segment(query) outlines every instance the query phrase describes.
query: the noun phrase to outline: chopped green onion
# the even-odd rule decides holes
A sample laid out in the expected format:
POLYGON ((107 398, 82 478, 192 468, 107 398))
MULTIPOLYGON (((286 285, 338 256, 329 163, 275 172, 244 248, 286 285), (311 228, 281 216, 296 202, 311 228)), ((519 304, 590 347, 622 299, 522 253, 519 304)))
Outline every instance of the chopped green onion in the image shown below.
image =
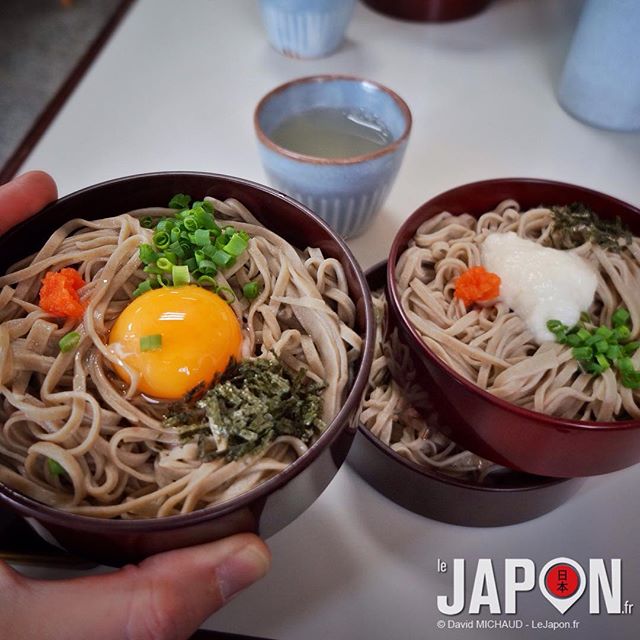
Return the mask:
POLYGON ((140 337, 140 348, 143 352, 159 350, 162 345, 162 336, 159 334, 153 334, 140 337))
POLYGON ((200 261, 198 265, 198 270, 206 275, 215 275, 217 272, 217 267, 215 263, 207 259, 205 259, 200 261))
POLYGON ((260 289, 259 283, 257 281, 253 281, 248 283, 243 286, 243 294, 246 298, 250 300, 255 299, 259 295, 260 289))
POLYGON ((212 257, 213 262, 217 265, 224 268, 224 267, 229 266, 235 261, 235 258, 225 251, 219 249, 215 251, 212 257))
POLYGON ((600 365, 595 363, 592 363, 589 368, 590 372, 596 375, 598 375, 602 374, 605 369, 600 365))
POLYGON ((201 208, 206 210, 208 212, 213 214, 214 208, 211 202, 204 200, 201 201, 194 201, 192 205, 193 210, 194 209, 201 208))
POLYGON ((160 257, 156 263, 158 268, 163 272, 171 272, 174 265, 170 260, 165 257, 160 257))
POLYGON ((623 350, 626 356, 627 355, 633 355, 640 347, 640 341, 633 341, 624 345, 623 350))
POLYGON ((140 223, 143 228, 152 228, 154 222, 152 217, 150 216, 146 216, 142 218, 141 217, 140 223))
POLYGON ((591 323, 591 318, 590 314, 586 311, 582 311, 580 315, 580 322, 585 323, 591 323))
POLYGON ((174 286, 181 286, 189 284, 190 280, 189 268, 185 265, 175 265, 172 269, 172 277, 174 286))
POLYGON ((248 245, 248 241, 238 233, 234 233, 234 234, 229 241, 223 248, 224 251, 235 257, 239 256, 245 251, 248 245))
POLYGON ((601 353, 599 353, 595 355, 595 359, 598 364, 599 364, 603 371, 609 368, 610 364, 606 356, 601 353))
MULTIPOLYGON (((140 284, 133 294, 138 295, 158 286, 179 286, 193 281, 217 288, 214 278, 220 268, 227 268, 234 264, 236 257, 245 251, 248 245, 249 236, 245 231, 236 229, 233 225, 226 225, 223 230, 216 222, 214 216, 214 208, 211 202, 204 200, 191 203, 190 197, 184 194, 178 194, 171 199, 170 206, 176 210, 172 216, 156 220, 151 244, 140 245, 139 252, 144 271, 154 276, 147 284, 140 284)), ((235 298, 231 289, 221 292, 228 298, 235 298)))
POLYGON ((640 372, 635 371, 628 374, 623 374, 621 378, 622 385, 627 388, 636 389, 640 388, 640 372))
POLYGON ((633 362, 630 357, 624 357, 617 360, 617 367, 622 374, 633 372, 635 370, 633 362))
POLYGON ((614 344, 608 346, 608 348, 605 354, 608 359, 613 361, 617 360, 623 354, 623 349, 620 345, 614 344))
POLYGON ((47 466, 49 471, 51 475, 57 477, 61 475, 66 474, 64 467, 60 463, 55 460, 51 458, 47 458, 47 466))
POLYGON ((610 339, 614 333, 613 330, 605 326, 599 326, 595 331, 595 335, 596 335, 606 340, 610 339))
POLYGON ((133 297, 137 297, 146 292, 151 291, 153 287, 151 281, 147 279, 141 282, 138 286, 133 292, 133 297))
MULTIPOLYGON (((169 234, 163 231, 157 231, 153 237, 153 241, 158 249, 166 249, 169 245, 171 241, 169 234)), ((172 228, 171 232, 175 231, 172 228)))
POLYGON ((614 331, 616 337, 619 341, 623 341, 628 339, 631 335, 631 331, 628 326, 624 325, 616 327, 614 331))
POLYGON ((164 253, 163 257, 173 264, 177 264, 178 260, 178 258, 177 254, 169 249, 164 252, 164 253))
POLYGON ((211 244, 210 232, 206 229, 196 229, 193 235, 194 237, 194 243, 201 247, 204 247, 211 244))
POLYGON ((174 223, 172 219, 168 218, 163 218, 157 223, 156 227, 156 231, 169 232, 174 227, 174 223))
POLYGON ((549 331, 555 334, 565 329, 565 326, 561 321, 552 319, 552 320, 547 321, 547 327, 549 331))
POLYGON ((155 264, 153 265, 149 265, 143 268, 143 272, 155 275, 159 275, 163 273, 155 264))
POLYGON ((230 304, 236 300, 236 297, 233 291, 228 287, 217 287, 216 293, 227 302, 230 304))
POLYGON ((74 331, 68 333, 59 340, 58 345, 61 352, 66 353, 71 351, 75 349, 78 345, 80 341, 81 337, 79 333, 74 331))
POLYGON ((175 241, 170 244, 168 248, 177 258, 184 258, 186 253, 187 248, 184 247, 179 241, 175 241))
POLYGON ((589 337, 584 343, 585 346, 589 346, 594 347, 596 343, 598 343, 601 339, 599 335, 598 337, 595 333, 589 337))
POLYGON ((630 313, 626 309, 622 308, 618 308, 612 316, 612 323, 613 327, 619 327, 628 323, 630 317, 630 313))
POLYGON ((139 246, 139 257, 143 264, 148 265, 154 262, 158 259, 158 255, 153 249, 151 245, 144 243, 139 246))
POLYGON ((196 218, 192 215, 185 217, 183 222, 184 228, 189 232, 195 232, 198 228, 198 223, 196 218))
POLYGON ((199 277, 198 276, 197 283, 203 286, 212 286, 217 287, 217 283, 215 279, 208 275, 203 275, 199 277))
POLYGON ((566 336, 566 343, 573 347, 579 346, 583 343, 582 342, 578 336, 574 333, 573 333, 566 336))
POLYGON ((582 342, 586 342, 591 336, 591 335, 588 330, 584 329, 585 328, 580 328, 576 333, 576 334, 582 342))
POLYGON ((188 208, 191 201, 191 196, 184 194, 175 194, 171 199, 168 205, 170 208, 183 210, 182 209, 188 208))
POLYGON ((200 227, 206 229, 210 231, 217 236, 221 234, 221 230, 215 221, 212 211, 204 210, 197 210, 194 214, 198 223, 200 227))
POLYGON ((609 348, 609 343, 605 340, 601 340, 596 343, 595 342, 594 349, 595 353, 599 354, 603 354, 607 352, 609 348))
POLYGON ((213 257, 216 253, 218 251, 214 245, 210 243, 202 247, 201 250, 206 257, 214 259, 213 258, 213 257))
POLYGON ((581 347, 572 347, 572 353, 573 357, 577 360, 590 360, 593 356, 593 352, 592 348, 587 346, 581 347))

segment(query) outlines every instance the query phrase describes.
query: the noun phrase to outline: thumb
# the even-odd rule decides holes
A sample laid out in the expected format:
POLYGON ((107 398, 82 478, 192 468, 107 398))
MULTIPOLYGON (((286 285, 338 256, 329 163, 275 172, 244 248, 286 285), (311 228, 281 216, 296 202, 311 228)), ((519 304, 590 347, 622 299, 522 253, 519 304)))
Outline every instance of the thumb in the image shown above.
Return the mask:
POLYGON ((270 566, 270 552, 264 543, 254 534, 239 534, 217 542, 169 552, 149 558, 137 566, 129 566, 110 574, 54 582, 26 579, 7 567, 0 568, 0 617, 11 633, 7 637, 17 640, 32 638, 47 639, 52 638, 104 640, 123 638, 134 640, 186 640, 206 618, 226 603, 231 597, 263 576, 270 566), (7 597, 14 602, 6 602, 7 597))
POLYGON ((43 171, 30 171, 5 184, 0 186, 0 235, 13 226, 37 212, 57 197, 57 188, 53 178, 43 171))

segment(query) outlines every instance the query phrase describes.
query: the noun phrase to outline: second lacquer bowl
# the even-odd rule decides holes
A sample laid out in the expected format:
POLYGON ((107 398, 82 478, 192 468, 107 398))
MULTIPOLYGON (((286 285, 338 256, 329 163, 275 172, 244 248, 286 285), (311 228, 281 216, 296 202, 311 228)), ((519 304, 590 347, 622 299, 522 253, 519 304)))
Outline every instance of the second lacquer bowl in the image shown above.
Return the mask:
POLYGON ((582 203, 606 220, 620 219, 636 236, 640 235, 640 210, 611 196, 583 187, 554 181, 522 178, 481 181, 457 187, 428 200, 405 221, 394 240, 389 258, 387 276, 390 323, 397 327, 399 339, 410 350, 416 370, 413 379, 429 393, 430 401, 442 417, 449 436, 466 449, 502 465, 529 473, 557 477, 572 477, 602 474, 630 466, 640 461, 640 419, 627 419, 611 422, 562 418, 545 414, 522 407, 497 397, 474 384, 448 365, 427 346, 410 320, 401 302, 396 270, 399 258, 408 246, 420 226, 445 211, 455 215, 466 213, 477 218, 506 199, 515 199, 524 211, 533 207, 582 203))

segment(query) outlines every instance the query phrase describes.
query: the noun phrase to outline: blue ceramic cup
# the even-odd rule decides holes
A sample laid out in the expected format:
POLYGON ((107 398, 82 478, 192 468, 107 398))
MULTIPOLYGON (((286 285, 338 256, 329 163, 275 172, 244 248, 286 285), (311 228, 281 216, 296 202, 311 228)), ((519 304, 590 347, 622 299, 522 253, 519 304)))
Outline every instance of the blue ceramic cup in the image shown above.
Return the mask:
POLYGON ((573 116, 593 126, 622 131, 640 131, 640 2, 636 0, 586 0, 564 68, 558 91, 559 103, 573 116))
POLYGON ((355 5, 355 0, 261 0, 260 7, 263 21, 269 42, 276 50, 285 55, 298 58, 314 58, 326 56, 338 48, 342 42, 355 5))
POLYGON ((344 238, 354 237, 366 230, 388 195, 401 164, 411 129, 412 119, 408 106, 396 93, 378 83, 354 77, 328 75, 301 78, 279 86, 263 97, 256 107, 254 119, 261 159, 270 182, 276 188, 306 205, 322 218, 344 238), (364 114, 382 126, 388 134, 389 142, 371 152, 350 157, 330 158, 301 154, 278 144, 270 137, 285 120, 315 109, 333 109, 364 114))

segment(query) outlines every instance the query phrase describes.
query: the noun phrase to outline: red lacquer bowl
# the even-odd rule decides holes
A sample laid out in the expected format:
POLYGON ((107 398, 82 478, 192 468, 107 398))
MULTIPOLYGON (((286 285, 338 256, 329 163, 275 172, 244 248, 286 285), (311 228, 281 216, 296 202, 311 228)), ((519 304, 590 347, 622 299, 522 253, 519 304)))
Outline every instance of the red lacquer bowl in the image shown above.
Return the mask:
POLYGON ((47 540, 58 544, 76 555, 112 565, 121 565, 159 552, 214 540, 239 532, 256 532, 266 537, 274 533, 295 519, 321 494, 345 459, 357 427, 357 414, 371 365, 375 327, 369 292, 365 277, 344 241, 306 207, 272 189, 238 178, 213 174, 178 172, 149 174, 127 177, 96 185, 62 198, 0 238, 0 274, 13 263, 39 249, 52 232, 66 221, 78 217, 93 219, 112 216, 141 207, 164 205, 175 193, 188 193, 198 200, 208 195, 222 199, 232 197, 241 201, 267 227, 300 249, 310 246, 321 248, 324 254, 336 258, 344 267, 350 294, 357 307, 356 331, 363 337, 363 348, 359 362, 354 363, 354 376, 340 412, 305 454, 274 477, 251 490, 225 502, 188 514, 146 520, 107 520, 72 514, 44 505, 0 483, 0 503, 29 518, 29 523, 47 540))
MULTIPOLYGON (((575 477, 602 474, 631 466, 640 460, 640 420, 609 422, 568 420, 549 416, 520 407, 498 398, 474 385, 443 362, 426 346, 410 323, 400 304, 400 296, 396 285, 395 270, 399 258, 420 225, 426 220, 445 210, 455 214, 466 213, 478 217, 505 199, 514 198, 525 209, 541 205, 564 205, 581 201, 606 219, 619 216, 635 235, 640 235, 640 210, 611 196, 578 186, 552 181, 520 178, 481 181, 455 188, 432 198, 416 210, 404 223, 395 237, 389 258, 387 273, 390 330, 397 330, 400 342, 409 348, 416 371, 415 379, 429 396, 429 401, 442 418, 441 428, 456 442, 479 455, 506 466, 533 474, 557 477, 575 477)), ((416 401, 417 408, 428 411, 416 401)))
POLYGON ((487 7, 491 0, 363 0, 367 5, 380 12, 393 17, 411 21, 428 22, 445 22, 468 18, 482 11, 487 7))

